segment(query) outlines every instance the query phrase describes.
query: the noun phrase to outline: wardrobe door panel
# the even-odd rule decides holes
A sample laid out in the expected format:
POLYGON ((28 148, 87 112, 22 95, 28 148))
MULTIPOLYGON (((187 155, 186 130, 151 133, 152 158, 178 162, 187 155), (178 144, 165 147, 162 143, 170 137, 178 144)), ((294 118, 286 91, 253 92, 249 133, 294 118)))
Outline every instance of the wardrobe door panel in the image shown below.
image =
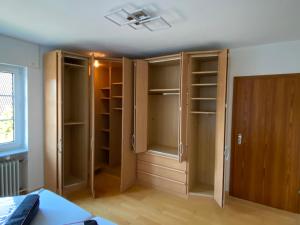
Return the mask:
POLYGON ((57 193, 57 146, 58 142, 57 135, 57 78, 57 52, 52 52, 45 55, 44 60, 45 89, 45 127, 48 127, 45 130, 45 157, 44 161, 46 170, 44 174, 45 178, 45 188, 57 193))
POLYGON ((226 106, 226 102, 227 68, 227 57, 228 51, 224 49, 219 55, 218 76, 217 85, 217 96, 216 117, 216 121, 215 156, 215 164, 214 187, 214 199, 222 208, 224 203, 224 153, 225 131, 225 124, 226 106))
POLYGON ((58 168, 57 174, 58 188, 58 192, 61 196, 63 193, 63 142, 63 92, 63 75, 64 77, 63 68, 63 55, 60 51, 56 54, 58 54, 57 61, 58 72, 57 79, 57 136, 58 140, 57 147, 57 161, 58 159, 57 166, 57 170, 58 168))
POLYGON ((95 198, 95 150, 95 94, 94 77, 95 79, 94 72, 94 57, 92 57, 90 61, 90 109, 90 119, 91 117, 90 124, 90 156, 89 160, 90 164, 90 190, 93 197, 95 198))
POLYGON ((181 66, 181 76, 180 83, 181 81, 180 100, 180 145, 179 158, 179 162, 186 161, 187 159, 187 113, 188 115, 187 107, 188 95, 187 97, 188 89, 188 64, 189 58, 188 60, 188 55, 184 53, 182 53, 181 66))
POLYGON ((136 178, 136 155, 133 150, 132 142, 133 124, 133 92, 133 62, 127 58, 123 58, 123 102, 122 131, 122 140, 121 163, 121 191, 124 191, 131 187, 135 182, 136 178))
POLYGON ((148 64, 146 61, 142 60, 137 60, 136 62, 135 73, 135 125, 134 123, 135 129, 134 133, 135 137, 135 152, 138 153, 146 152, 147 150, 147 137, 148 137, 147 133, 148 107, 148 64))

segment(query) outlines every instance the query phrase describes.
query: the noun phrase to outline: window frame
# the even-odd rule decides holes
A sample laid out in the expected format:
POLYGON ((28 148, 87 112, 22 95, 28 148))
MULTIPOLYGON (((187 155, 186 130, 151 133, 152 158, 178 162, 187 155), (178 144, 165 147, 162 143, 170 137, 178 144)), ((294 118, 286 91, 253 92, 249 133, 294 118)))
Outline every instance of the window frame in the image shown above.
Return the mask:
POLYGON ((26 149, 26 143, 27 131, 26 127, 27 119, 27 93, 26 95, 27 85, 26 72, 25 68, 17 66, 10 65, 4 64, 0 64, 0 72, 5 72, 13 74, 13 94, 14 98, 13 99, 14 115, 13 121, 14 119, 14 141, 12 142, 0 143, 0 152, 7 151, 11 151, 19 149, 26 149))

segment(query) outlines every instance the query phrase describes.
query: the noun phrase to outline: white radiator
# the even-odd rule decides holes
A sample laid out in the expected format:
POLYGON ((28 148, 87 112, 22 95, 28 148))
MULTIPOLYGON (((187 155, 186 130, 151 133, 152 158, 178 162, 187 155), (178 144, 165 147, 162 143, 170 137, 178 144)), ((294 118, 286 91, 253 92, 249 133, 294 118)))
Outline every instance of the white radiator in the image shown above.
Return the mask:
POLYGON ((19 172, 20 168, 20 164, 19 160, 14 160, 10 161, 0 162, 0 195, 1 197, 18 195, 19 194, 20 186, 20 177, 19 172))

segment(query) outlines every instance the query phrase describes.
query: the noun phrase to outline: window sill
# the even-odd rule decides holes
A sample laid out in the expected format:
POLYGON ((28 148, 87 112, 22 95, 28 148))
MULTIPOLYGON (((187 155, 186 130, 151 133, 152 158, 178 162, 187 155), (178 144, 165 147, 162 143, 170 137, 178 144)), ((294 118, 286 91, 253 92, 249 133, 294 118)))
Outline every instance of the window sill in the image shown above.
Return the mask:
POLYGON ((18 148, 20 149, 16 149, 10 150, 0 151, 0 158, 3 158, 12 156, 24 153, 27 153, 28 151, 27 149, 23 148, 18 148))

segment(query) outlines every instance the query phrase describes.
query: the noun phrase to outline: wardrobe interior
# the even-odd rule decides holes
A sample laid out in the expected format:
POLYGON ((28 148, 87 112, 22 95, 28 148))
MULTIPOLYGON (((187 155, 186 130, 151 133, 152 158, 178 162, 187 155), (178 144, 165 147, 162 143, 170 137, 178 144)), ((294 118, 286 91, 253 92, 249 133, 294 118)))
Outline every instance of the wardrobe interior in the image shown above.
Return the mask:
POLYGON ((189 129, 188 133, 189 143, 189 190, 190 194, 196 194, 213 196, 214 192, 215 160, 215 145, 216 123, 216 108, 218 77, 218 56, 213 56, 193 55, 190 57, 189 72, 189 98, 190 103, 189 112, 189 129))
POLYGON ((89 95, 88 84, 89 80, 88 73, 88 59, 67 55, 63 57, 62 99, 63 105, 62 115, 63 125, 62 129, 63 137, 62 145, 63 149, 63 192, 65 193, 79 185, 86 185, 87 179, 88 142, 89 134, 88 136, 89 128, 89 95))
POLYGON ((120 177, 121 163, 121 152, 122 130, 122 113, 123 95, 122 66, 122 61, 114 60, 115 61, 110 60, 96 59, 99 63, 94 68, 94 102, 95 118, 94 122, 95 132, 95 174, 108 173, 120 177))
POLYGON ((148 95, 148 151, 170 156, 174 157, 178 157, 179 139, 179 128, 180 114, 179 110, 180 100, 180 59, 157 62, 149 62, 149 71, 148 84, 149 88, 148 95))

